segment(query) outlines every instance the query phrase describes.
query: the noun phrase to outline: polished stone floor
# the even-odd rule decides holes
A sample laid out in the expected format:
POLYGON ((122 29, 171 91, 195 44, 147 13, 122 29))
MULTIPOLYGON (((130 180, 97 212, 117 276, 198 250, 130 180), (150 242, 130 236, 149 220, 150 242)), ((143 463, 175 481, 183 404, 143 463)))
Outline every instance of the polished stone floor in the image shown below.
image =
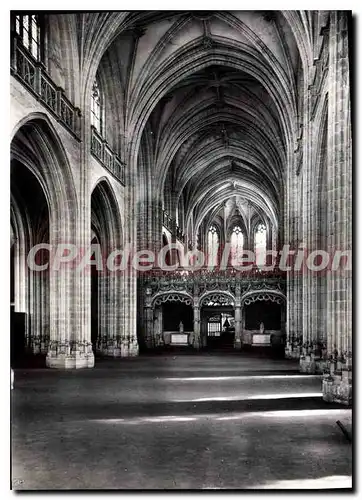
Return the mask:
POLYGON ((338 419, 351 431, 351 410, 340 405, 328 405, 321 399, 321 380, 320 376, 300 375, 296 362, 232 354, 215 354, 197 355, 163 355, 113 361, 99 361, 93 370, 61 371, 41 369, 16 370, 14 388, 12 392, 12 483, 14 489, 136 489, 338 488, 351 486, 352 464, 352 447, 336 424, 338 419))

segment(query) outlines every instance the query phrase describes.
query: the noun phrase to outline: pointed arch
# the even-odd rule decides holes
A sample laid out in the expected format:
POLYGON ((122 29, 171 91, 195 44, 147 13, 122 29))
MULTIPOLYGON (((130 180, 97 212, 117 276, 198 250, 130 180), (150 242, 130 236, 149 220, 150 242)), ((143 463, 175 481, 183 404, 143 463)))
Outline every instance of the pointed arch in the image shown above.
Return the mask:
POLYGON ((230 236, 231 250, 231 262, 233 266, 237 266, 241 264, 243 257, 244 248, 245 242, 245 236, 240 224, 234 224, 232 228, 230 236))
POLYGON ((112 251, 123 247, 123 229, 122 218, 120 209, 115 192, 108 178, 102 176, 93 187, 91 194, 92 216, 92 223, 96 229, 96 231, 100 238, 102 249, 112 251))
POLYGON ((267 225, 263 221, 259 221, 254 228, 253 241, 254 239, 254 249, 253 249, 256 259, 256 264, 263 267, 266 263, 267 238, 267 225))
POLYGON ((48 246, 50 237, 50 208, 49 195, 47 200, 45 189, 47 187, 39 172, 35 163, 29 162, 30 167, 18 159, 13 157, 11 163, 11 200, 10 221, 14 237, 14 243, 11 250, 11 275, 12 295, 11 299, 12 351, 12 362, 16 364, 22 363, 25 355, 32 354, 46 354, 49 342, 50 304, 49 292, 50 288, 49 272, 38 272, 31 263, 43 265, 49 262, 48 250, 44 247, 34 255, 34 261, 28 259, 29 251, 37 244, 48 246))
POLYGON ((103 177, 98 180, 91 193, 91 230, 97 238, 97 243, 100 247, 102 262, 100 271, 92 266, 91 295, 91 317, 92 323, 91 334, 93 349, 103 355, 115 357, 119 356, 121 352, 121 344, 120 335, 124 319, 124 280, 122 271, 112 270, 109 265, 108 259, 111 253, 123 250, 123 233, 119 205, 113 188, 108 178, 103 177))
POLYGON ((219 230, 216 224, 211 224, 208 229, 207 240, 207 245, 208 265, 212 267, 218 265, 218 256, 220 248, 220 235, 219 230))
POLYGON ((11 158, 15 158, 27 166, 37 178, 41 185, 45 193, 50 213, 57 211, 59 213, 67 207, 72 205, 72 211, 76 213, 78 206, 78 199, 72 171, 70 165, 67 154, 57 132, 54 127, 49 117, 44 113, 31 113, 19 121, 12 130, 11 153, 11 158))

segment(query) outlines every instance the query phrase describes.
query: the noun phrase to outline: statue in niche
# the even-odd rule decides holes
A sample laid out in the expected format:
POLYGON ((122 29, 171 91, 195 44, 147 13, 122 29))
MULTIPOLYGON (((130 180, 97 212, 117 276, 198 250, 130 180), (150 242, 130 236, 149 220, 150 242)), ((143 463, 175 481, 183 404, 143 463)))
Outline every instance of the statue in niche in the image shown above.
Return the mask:
POLYGON ((264 323, 262 322, 261 321, 259 329, 260 333, 260 334, 264 334, 265 330, 264 323))
POLYGON ((184 326, 182 321, 180 321, 179 326, 179 333, 184 333, 184 326))

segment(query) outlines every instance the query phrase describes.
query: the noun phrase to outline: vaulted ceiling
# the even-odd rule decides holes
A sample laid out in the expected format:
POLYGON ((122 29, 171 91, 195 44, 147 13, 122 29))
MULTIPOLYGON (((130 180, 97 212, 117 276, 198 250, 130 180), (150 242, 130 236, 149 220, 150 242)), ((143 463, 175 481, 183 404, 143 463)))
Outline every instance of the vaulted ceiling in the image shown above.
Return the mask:
POLYGON ((113 67, 113 74, 118 74, 121 91, 117 98, 119 118, 132 142, 142 168, 146 162, 151 173, 150 185, 159 198, 164 198, 165 191, 172 191, 174 205, 184 207, 184 219, 186 224, 192 216, 195 228, 227 200, 235 196, 248 201, 267 216, 277 227, 283 208, 285 173, 295 146, 295 135, 298 128, 298 86, 302 72, 302 62, 295 34, 300 28, 300 18, 296 24, 291 23, 292 14, 265 11, 216 12, 152 12, 138 13, 130 27, 115 38, 103 59, 103 67, 113 67))

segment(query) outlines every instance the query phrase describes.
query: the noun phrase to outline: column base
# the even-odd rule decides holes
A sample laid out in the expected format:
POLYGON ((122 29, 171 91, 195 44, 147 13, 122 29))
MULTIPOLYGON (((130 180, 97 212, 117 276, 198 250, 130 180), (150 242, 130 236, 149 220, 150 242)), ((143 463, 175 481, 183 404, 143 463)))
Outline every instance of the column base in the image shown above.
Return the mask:
POLYGON ((66 342, 51 341, 50 343, 48 352, 46 358, 46 366, 50 368, 63 369, 70 369, 93 368, 95 363, 94 358, 94 354, 92 348, 92 344, 84 342, 78 342, 64 341, 66 342))
POLYGON ((323 375, 328 367, 328 361, 320 358, 317 358, 313 355, 304 355, 300 357, 300 373, 319 374, 323 375))
POLYGON ((33 336, 35 337, 31 337, 30 351, 32 355, 47 354, 48 351, 49 337, 47 336, 33 336))
POLYGON ((234 349, 237 350, 241 350, 242 346, 241 339, 235 339, 234 342, 234 349))
POLYGON ((309 355, 304 355, 300 357, 300 358, 299 364, 301 373, 307 373, 312 374, 316 373, 316 364, 314 356, 313 357, 309 355))
POLYGON ((121 357, 121 346, 118 339, 108 339, 105 337, 101 339, 98 339, 97 344, 96 351, 97 355, 107 357, 121 357))
POLYGON ((155 342, 155 346, 158 347, 162 347, 164 344, 163 338, 161 334, 156 334, 155 342))
POLYGON ((331 402, 338 403, 345 405, 352 405, 352 371, 349 369, 345 369, 340 372, 336 372, 332 374, 325 375, 322 382, 323 400, 327 402, 331 402))
POLYGON ((315 364, 316 362, 316 373, 319 374, 324 374, 328 368, 328 361, 323 359, 316 359, 315 364))
MULTIPOLYGON (((103 339, 100 346, 97 350, 97 354, 101 356, 113 358, 128 357, 139 356, 139 350, 138 343, 126 341, 120 338, 115 339, 103 339)), ((151 347, 147 344, 146 344, 149 349, 154 348, 154 346, 151 347)))
POLYGON ((286 345, 285 350, 285 359, 299 359, 300 357, 300 350, 299 348, 295 349, 293 349, 293 347, 289 345, 286 345))
POLYGON ((131 342, 126 344, 122 344, 121 349, 121 357, 135 357, 139 355, 139 347, 137 341, 135 342, 131 342))
POLYGON ((200 348, 200 343, 197 338, 193 343, 192 346, 194 349, 199 350, 200 348))
POLYGON ((110 346, 108 347, 102 347, 101 349, 97 350, 97 354, 100 356, 105 357, 109 357, 116 358, 121 357, 121 348, 119 347, 110 346))
POLYGON ((197 333, 193 332, 189 334, 189 337, 188 342, 190 346, 197 350, 200 349, 201 345, 201 338, 199 333, 197 333))

